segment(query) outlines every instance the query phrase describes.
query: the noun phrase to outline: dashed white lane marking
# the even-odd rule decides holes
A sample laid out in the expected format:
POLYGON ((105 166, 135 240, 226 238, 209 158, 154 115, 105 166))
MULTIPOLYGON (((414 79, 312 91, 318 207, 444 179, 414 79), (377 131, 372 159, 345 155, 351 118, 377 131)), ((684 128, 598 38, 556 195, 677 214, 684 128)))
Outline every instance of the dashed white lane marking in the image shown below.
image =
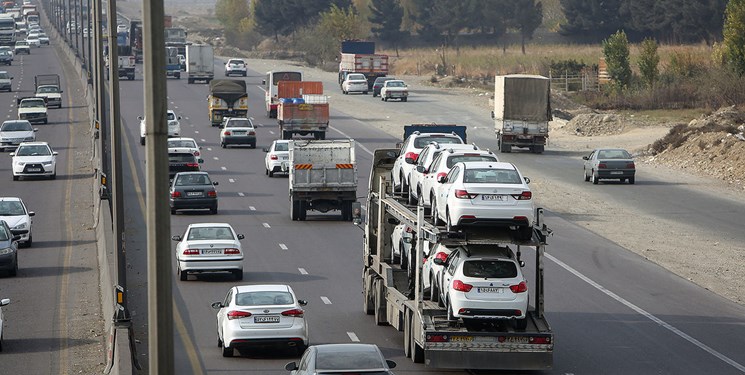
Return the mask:
MULTIPOLYGON (((343 136, 350 139, 352 138, 340 130, 334 127, 330 126, 328 127, 339 133, 343 136)), ((357 147, 358 146, 372 156, 373 154, 373 152, 363 145, 359 143, 357 143, 357 147)))
POLYGON ((252 211, 256 211, 256 208, 253 206, 249 206, 249 210, 252 211))
POLYGON ((281 243, 279 243, 279 247, 283 250, 288 250, 288 248, 285 244, 281 243))
POLYGON ((195 134, 199 134, 199 131, 195 130, 195 132, 194 130, 195 134))
POLYGON ((272 132, 270 129, 270 132, 269 130, 270 134, 275 134, 273 130, 272 132))
POLYGON ((225 170, 223 171, 227 170, 227 168, 223 166, 222 165, 221 170, 225 170))
POLYGON ((303 268, 298 268, 299 272, 303 275, 308 275, 308 272, 303 268))
POLYGON ((328 297, 324 296, 322 296, 320 297, 324 304, 328 305, 332 304, 328 297))
POLYGON ((745 373, 745 366, 733 360, 673 326, 621 297, 586 276, 570 266, 549 254, 546 254, 546 257, 591 286, 617 301, 664 328, 668 330, 724 362, 735 368, 741 372, 745 373))
POLYGON ((351 341, 355 342, 359 342, 360 341, 356 334, 353 332, 346 332, 351 341))
POLYGON ((240 192, 238 192, 238 195, 242 197, 246 196, 245 195, 244 193, 240 192))
POLYGON ((213 157, 214 160, 219 160, 219 158, 217 157, 213 157))
POLYGON ((207 140, 203 139, 200 139, 201 142, 205 142, 207 140))
POLYGON ((234 183, 235 183, 235 180, 231 178, 230 180, 229 178, 229 182, 234 183))
POLYGON ((209 151, 213 151, 211 150, 213 149, 208 147, 207 150, 209 151))
POLYGON ((259 88, 263 91, 266 92, 266 89, 262 86, 257 86, 259 85, 255 86, 259 88))
POLYGON ((266 228, 271 228, 271 226, 267 223, 262 223, 262 225, 266 228))

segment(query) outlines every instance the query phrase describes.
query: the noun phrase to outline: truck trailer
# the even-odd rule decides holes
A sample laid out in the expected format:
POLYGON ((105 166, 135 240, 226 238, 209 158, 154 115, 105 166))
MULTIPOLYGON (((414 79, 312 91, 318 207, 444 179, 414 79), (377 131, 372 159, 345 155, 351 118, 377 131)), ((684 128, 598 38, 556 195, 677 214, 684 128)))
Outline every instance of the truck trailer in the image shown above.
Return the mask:
POLYGON ((403 346, 406 357, 432 368, 455 369, 546 370, 552 368, 554 335, 544 313, 544 294, 543 261, 550 229, 543 223, 543 210, 538 208, 531 240, 518 240, 507 230, 496 228, 465 228, 460 232, 447 233, 443 227, 437 227, 425 219, 424 207, 407 205, 405 198, 392 191, 392 186, 388 180, 394 162, 398 156, 397 149, 378 149, 374 153, 364 220, 363 255, 363 312, 374 317, 375 325, 389 325, 403 332, 403 346), (494 246, 495 252, 510 248, 521 266, 525 264, 522 260, 522 250, 527 247, 535 248, 534 268, 535 282, 531 284, 529 305, 526 317, 526 329, 521 329, 494 321, 481 325, 468 324, 464 321, 449 319, 447 309, 434 301, 425 299, 421 278, 425 247, 436 244, 448 247, 494 246), (395 262, 391 234, 399 223, 413 229, 415 255, 413 281, 409 276, 409 268, 402 269, 399 262, 395 262))
POLYGON ((500 152, 507 153, 511 152, 512 147, 528 148, 533 153, 543 153, 548 137, 548 124, 552 119, 550 100, 550 80, 544 76, 516 74, 512 75, 495 76, 494 109, 491 116, 495 121, 495 130, 500 152))
POLYGON ((368 41, 348 41, 342 41, 339 67, 338 82, 340 86, 345 80, 347 75, 353 73, 359 73, 366 76, 368 83, 368 89, 372 90, 373 84, 376 78, 388 76, 388 55, 380 54, 375 54, 375 43, 368 41))
POLYGON ((193 44, 186 47, 186 60, 188 79, 188 83, 191 84, 197 81, 203 81, 207 83, 210 83, 214 77, 214 59, 213 46, 206 44, 193 44))
POLYGON ((323 94, 323 82, 301 81, 283 81, 278 83, 278 94, 279 102, 277 108, 277 115, 280 132, 282 139, 291 139, 293 134, 307 135, 312 134, 315 139, 325 139, 326 133, 329 123, 329 108, 328 97, 323 94))

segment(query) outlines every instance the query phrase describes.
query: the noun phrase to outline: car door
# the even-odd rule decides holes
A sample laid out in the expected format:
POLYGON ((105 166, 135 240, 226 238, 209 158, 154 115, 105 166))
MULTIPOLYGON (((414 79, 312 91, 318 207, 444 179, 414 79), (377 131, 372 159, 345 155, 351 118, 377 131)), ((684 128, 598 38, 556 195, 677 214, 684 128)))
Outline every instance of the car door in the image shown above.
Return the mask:
POLYGON ((454 277, 455 271, 457 267, 460 262, 460 251, 455 251, 450 254, 449 258, 446 263, 446 269, 443 275, 441 282, 440 289, 443 295, 443 301, 445 300, 444 297, 448 295, 450 284, 454 277))
POLYGON ((445 209, 447 205, 447 201, 454 182, 459 178, 460 174, 460 166, 455 166, 457 167, 452 168, 446 177, 447 181, 438 185, 437 205, 437 209, 439 217, 444 220, 446 216, 445 209))
POLYGON ((422 189, 423 201, 425 205, 431 205, 432 203, 430 198, 433 192, 433 188, 436 184, 437 172, 439 168, 441 161, 445 159, 442 152, 439 152, 430 164, 426 169, 427 174, 422 177, 422 189))
POLYGON ((421 166, 425 168, 429 158, 430 154, 433 152, 431 147, 426 147, 419 156, 415 165, 411 172, 409 179, 410 185, 409 184, 410 193, 413 193, 413 195, 418 197, 417 192, 417 188, 421 186, 421 179, 424 174, 417 171, 417 167, 421 166))
POLYGON ((394 183, 394 185, 400 185, 401 183, 400 175, 400 171, 402 167, 402 163, 404 163, 404 157, 406 148, 407 149, 408 145, 411 141, 411 135, 403 143, 399 152, 399 156, 395 159, 394 165, 392 169, 392 180, 394 183))
POLYGON ((584 169, 586 172, 584 173, 588 173, 594 169, 593 164, 593 160, 596 153, 596 151, 592 151, 591 153, 584 162, 584 169))
POLYGON ((223 307, 218 310, 217 315, 217 325, 220 332, 225 320, 226 312, 227 312, 232 301, 233 289, 231 288, 226 295, 225 299, 222 303, 223 307))

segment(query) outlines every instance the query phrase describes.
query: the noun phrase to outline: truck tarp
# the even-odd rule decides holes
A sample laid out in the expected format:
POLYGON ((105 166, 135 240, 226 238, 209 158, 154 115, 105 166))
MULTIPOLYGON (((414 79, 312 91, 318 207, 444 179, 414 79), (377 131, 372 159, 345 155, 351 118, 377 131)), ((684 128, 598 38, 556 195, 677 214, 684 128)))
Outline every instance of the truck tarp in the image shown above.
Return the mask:
POLYGON ((362 41, 346 40, 341 42, 341 53, 360 54, 375 54, 375 42, 367 41, 362 41))
POLYGON ((550 80, 546 77, 535 75, 508 75, 506 76, 497 76, 495 80, 495 105, 494 114, 496 119, 528 121, 550 121, 552 118, 550 104, 550 80))
POLYGON ((216 79, 209 82, 209 89, 210 95, 218 97, 226 101, 230 105, 237 100, 247 95, 246 86, 245 81, 239 80, 216 79))
POLYGON ((462 125, 442 124, 414 124, 412 125, 404 125, 404 134, 403 138, 404 140, 415 131, 419 131, 421 133, 454 133, 460 137, 465 144, 467 141, 467 127, 462 125))

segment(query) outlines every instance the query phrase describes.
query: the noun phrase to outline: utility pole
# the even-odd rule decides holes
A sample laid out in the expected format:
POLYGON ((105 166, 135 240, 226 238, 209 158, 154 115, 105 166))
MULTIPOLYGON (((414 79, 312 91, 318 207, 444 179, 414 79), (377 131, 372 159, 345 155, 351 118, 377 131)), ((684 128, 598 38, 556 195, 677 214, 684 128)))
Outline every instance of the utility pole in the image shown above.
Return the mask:
POLYGON ((170 229, 170 211, 166 197, 169 191, 168 187, 167 124, 166 120, 167 102, 167 92, 165 72, 164 11, 163 0, 142 0, 143 8, 143 62, 145 89, 144 100, 146 127, 146 194, 147 211, 146 216, 148 252, 148 316, 149 370, 151 374, 170 375, 174 374, 173 332, 173 312, 170 229))
MULTIPOLYGON (((109 154, 106 146, 108 137, 107 124, 105 112, 105 99, 106 95, 105 90, 104 71, 106 68, 103 60, 102 5, 102 0, 93 0, 94 12, 93 16, 95 28, 94 36, 95 50, 95 61, 94 68, 95 76, 94 83, 95 87, 96 109, 96 120, 99 126, 99 136, 101 144, 100 151, 101 169, 108 176, 109 172, 109 154)), ((107 177, 107 186, 109 181, 107 177)))
POLYGON ((110 29, 111 25, 116 25, 116 0, 108 0, 109 54, 109 64, 112 69, 109 75, 110 107, 110 116, 109 127, 111 134, 111 152, 112 162, 110 179, 112 206, 113 210, 112 214, 114 230, 114 240, 116 248, 117 266, 117 282, 116 295, 117 309, 114 319, 115 326, 128 327, 131 323, 128 307, 128 293, 126 279, 126 253, 124 231, 123 184, 121 136, 121 119, 120 110, 119 79, 118 74, 114 74, 113 67, 118 63, 118 52, 116 46, 116 36, 110 29))

